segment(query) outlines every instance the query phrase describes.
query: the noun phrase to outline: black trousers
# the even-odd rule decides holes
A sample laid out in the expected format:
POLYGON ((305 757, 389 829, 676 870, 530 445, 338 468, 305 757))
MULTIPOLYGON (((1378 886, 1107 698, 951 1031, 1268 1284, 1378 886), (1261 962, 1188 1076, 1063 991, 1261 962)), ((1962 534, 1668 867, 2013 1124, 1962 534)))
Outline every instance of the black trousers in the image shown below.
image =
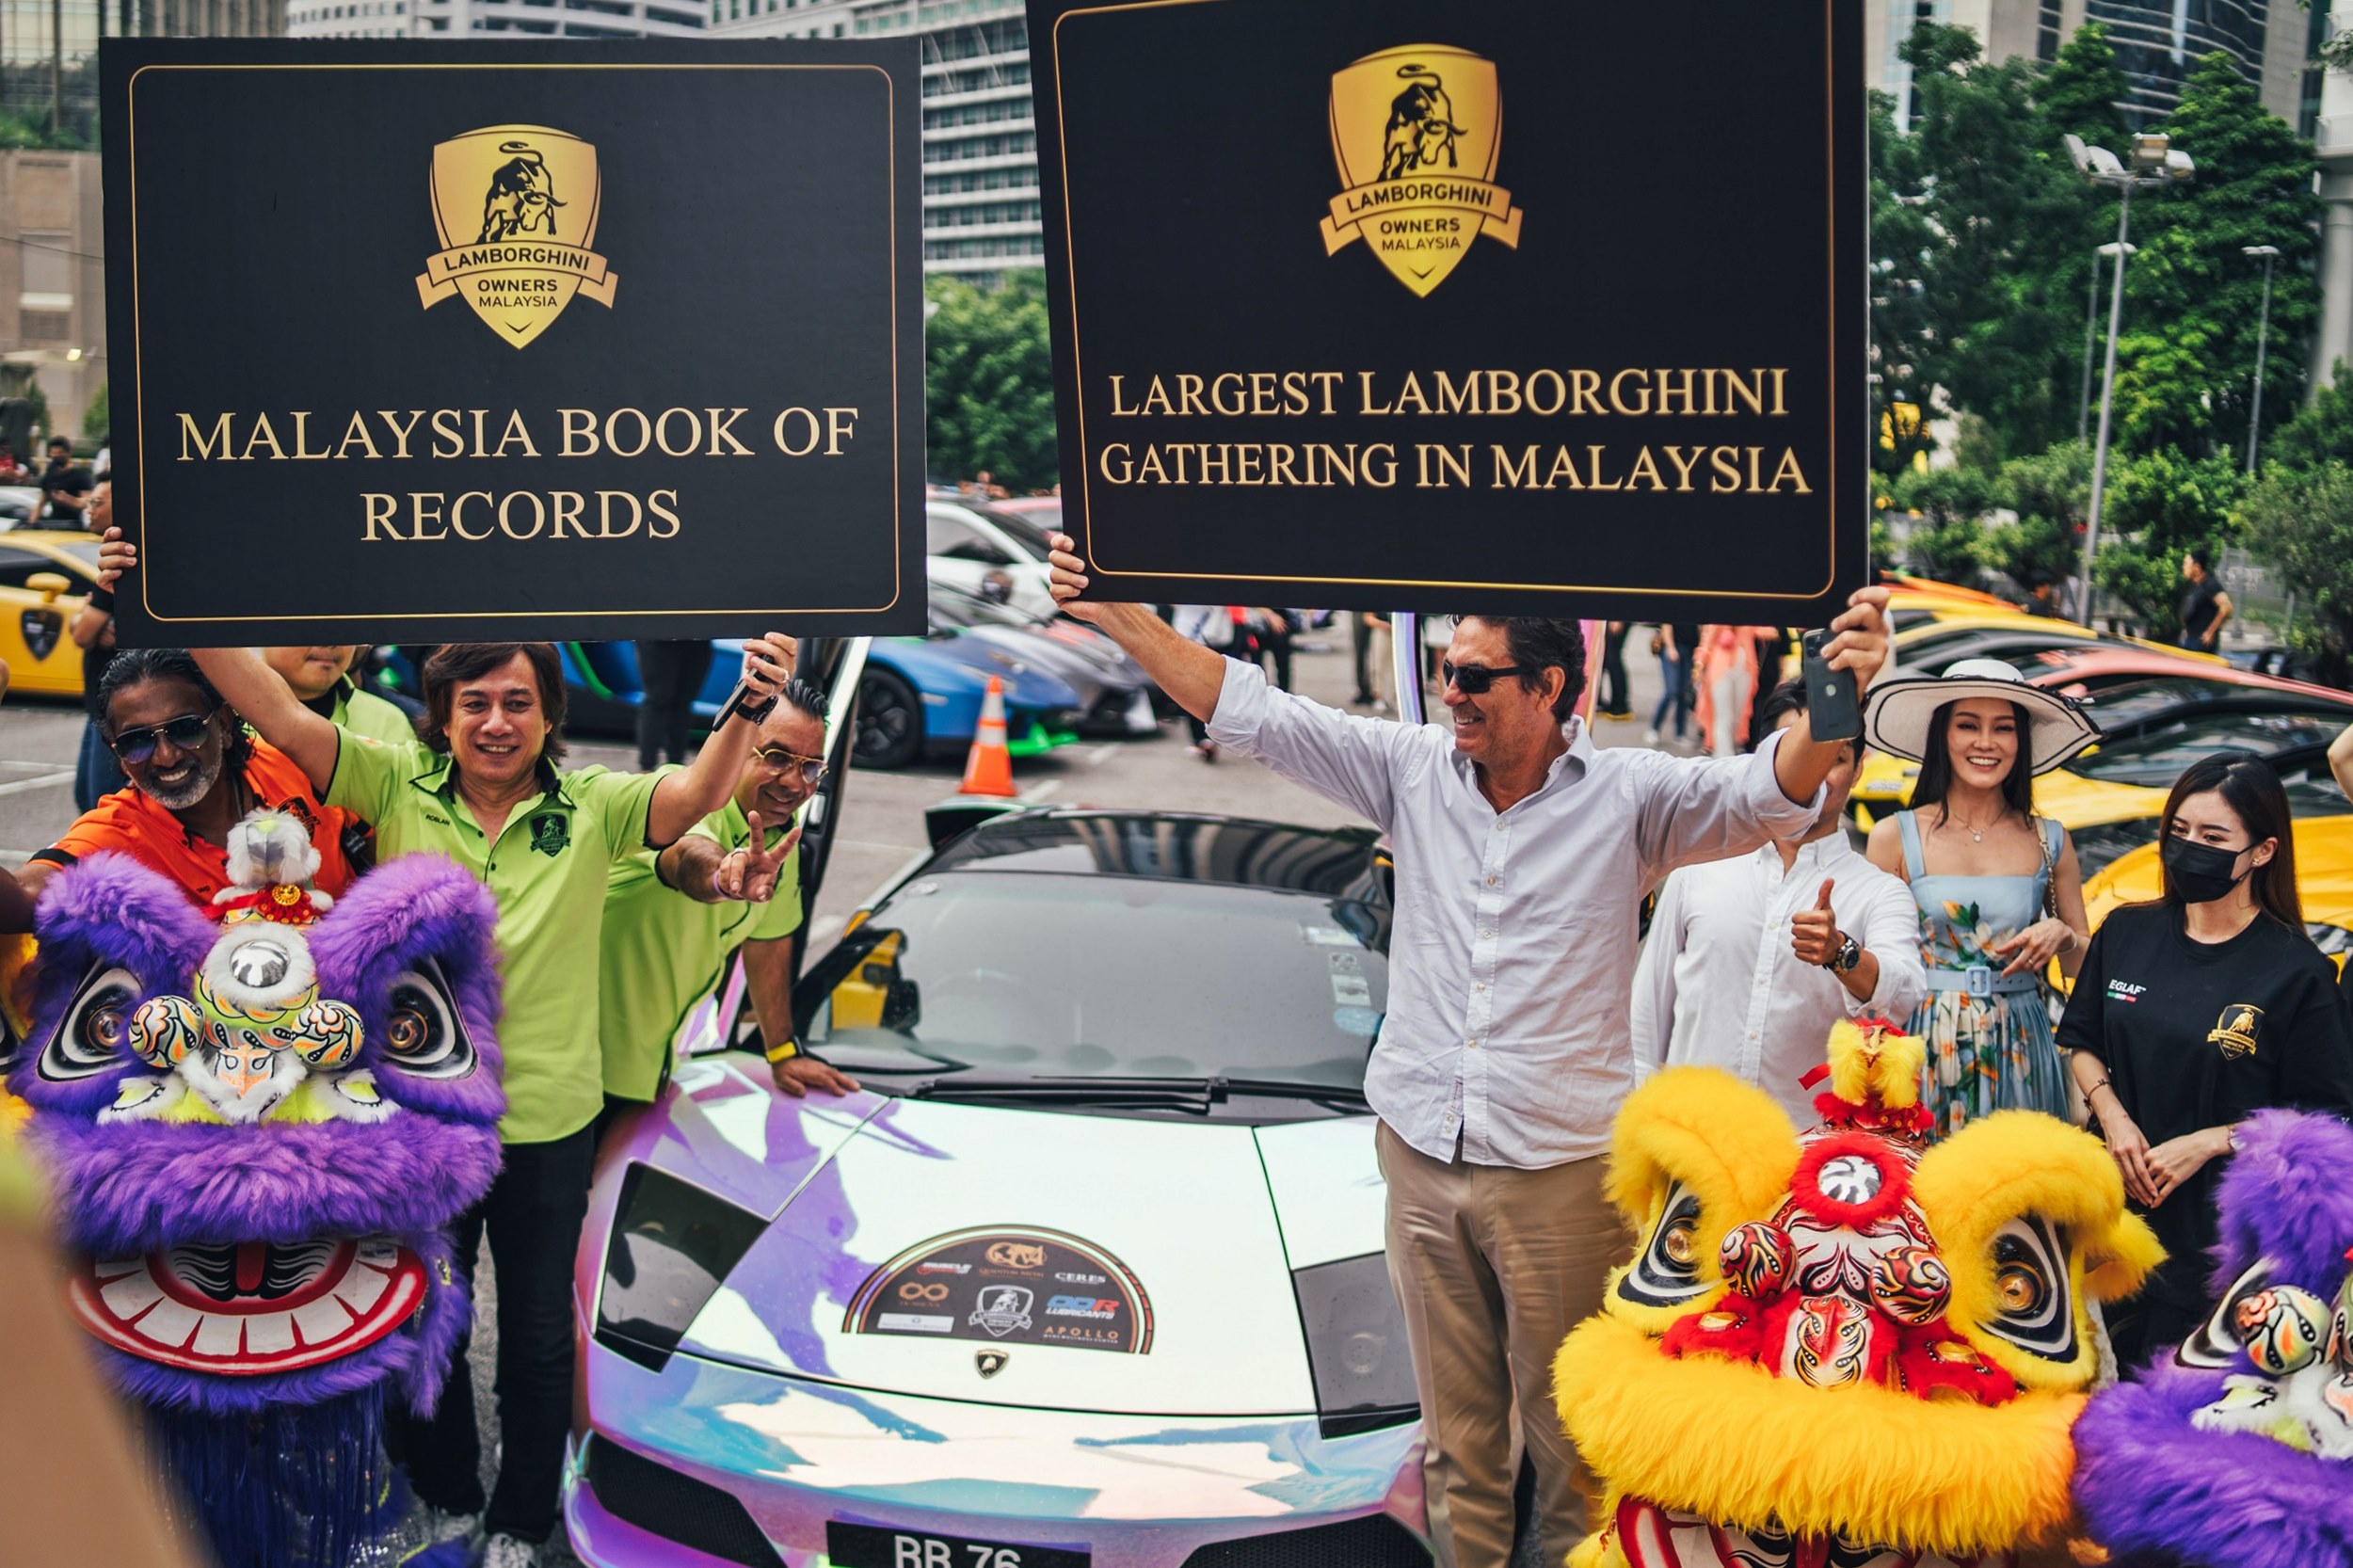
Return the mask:
POLYGON ((1601 668, 1601 689, 1598 695, 1598 709, 1603 714, 1615 715, 1628 712, 1630 700, 1627 676, 1624 661, 1625 645, 1631 629, 1631 623, 1619 622, 1615 631, 1609 631, 1605 622, 1603 659, 1601 668))
POLYGON ((640 640, 634 643, 640 671, 642 694, 635 723, 640 771, 649 771, 661 761, 684 762, 694 702, 709 672, 713 653, 708 641, 640 640))
POLYGON ((1369 703, 1374 699, 1368 662, 1370 655, 1371 628, 1367 625, 1361 613, 1353 611, 1343 611, 1351 630, 1356 689, 1353 699, 1361 703, 1369 703))
POLYGON ((466 1338, 456 1347, 439 1406, 427 1421, 404 1416, 397 1422, 399 1445, 414 1491, 429 1504, 453 1513, 484 1512, 484 1529, 536 1543, 556 1528, 565 1442, 569 1425, 575 1357, 570 1317, 572 1270, 585 1212, 596 1143, 593 1126, 553 1143, 506 1145, 504 1167, 487 1195, 454 1226, 456 1258, 471 1292, 476 1251, 487 1233, 498 1280, 496 1389, 503 1453, 495 1486, 486 1500, 480 1479, 481 1454, 466 1338))

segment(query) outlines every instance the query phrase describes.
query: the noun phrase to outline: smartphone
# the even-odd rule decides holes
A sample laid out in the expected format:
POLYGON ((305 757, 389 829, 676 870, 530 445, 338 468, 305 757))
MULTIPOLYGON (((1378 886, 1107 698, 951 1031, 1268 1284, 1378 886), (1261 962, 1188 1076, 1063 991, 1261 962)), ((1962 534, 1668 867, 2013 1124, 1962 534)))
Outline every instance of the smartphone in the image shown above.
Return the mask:
POLYGON ((1810 735, 1817 743, 1856 739, 1862 731, 1857 682, 1852 672, 1831 668, 1821 652, 1828 634, 1819 630, 1806 632, 1802 640, 1802 676, 1807 692, 1810 735))

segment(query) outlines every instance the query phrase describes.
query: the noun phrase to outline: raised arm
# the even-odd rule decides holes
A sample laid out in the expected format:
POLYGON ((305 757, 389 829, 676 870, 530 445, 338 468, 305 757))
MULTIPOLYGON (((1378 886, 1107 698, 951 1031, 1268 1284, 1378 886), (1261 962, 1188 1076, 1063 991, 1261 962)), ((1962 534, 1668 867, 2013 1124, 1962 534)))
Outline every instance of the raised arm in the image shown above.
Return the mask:
MULTIPOLYGON (((1886 661, 1889 648, 1883 615, 1890 592, 1883 586, 1869 586, 1858 590, 1849 598, 1849 608, 1831 623, 1823 653, 1831 668, 1848 673, 1855 681, 1858 709, 1865 690, 1886 661)), ((1812 739, 1810 726, 1801 724, 1785 732, 1775 758, 1775 776, 1784 794, 1793 802, 1810 801, 1834 763, 1844 741, 1818 743, 1812 739)))
POLYGON ((1225 659, 1210 649, 1180 635, 1145 605, 1094 602, 1081 598, 1089 584, 1071 537, 1056 533, 1050 540, 1051 594, 1063 610, 1079 619, 1097 626, 1138 661, 1144 670, 1180 707, 1206 723, 1214 712, 1225 679, 1225 659))
POLYGON ((192 648, 191 655, 225 701, 267 742, 300 766, 315 792, 324 797, 332 780, 340 752, 341 733, 333 723, 303 706, 284 680, 247 648, 192 648))
MULTIPOLYGON (((732 716, 711 734, 687 770, 665 775, 656 786, 648 810, 648 842, 664 848, 675 842, 698 822, 725 806, 741 777, 751 749, 757 726, 739 715, 732 716)), ((779 691, 792 676, 796 649, 795 639, 773 632, 744 645, 744 680, 753 687, 755 701, 779 691)))

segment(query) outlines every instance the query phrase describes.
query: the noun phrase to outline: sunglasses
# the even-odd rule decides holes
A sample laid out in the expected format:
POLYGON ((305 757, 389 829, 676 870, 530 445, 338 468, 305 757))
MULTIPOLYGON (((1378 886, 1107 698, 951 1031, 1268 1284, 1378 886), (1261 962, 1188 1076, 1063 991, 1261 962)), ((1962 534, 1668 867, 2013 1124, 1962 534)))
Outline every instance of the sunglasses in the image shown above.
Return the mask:
POLYGON ((123 762, 143 765, 152 757, 160 742, 168 739, 176 749, 192 752, 204 741, 216 713, 216 710, 200 715, 182 715, 160 725, 122 730, 109 740, 110 747, 123 762))
POLYGON ((1488 693, 1496 680, 1505 677, 1525 677, 1536 672, 1526 666, 1491 667, 1477 665, 1458 666, 1449 662, 1443 662, 1441 666, 1443 679, 1466 696, 1480 696, 1488 693))
POLYGON ((788 773, 796 765, 806 785, 813 787, 823 780, 829 768, 823 759, 804 756, 781 747, 755 748, 751 754, 752 758, 768 769, 780 774, 788 773))

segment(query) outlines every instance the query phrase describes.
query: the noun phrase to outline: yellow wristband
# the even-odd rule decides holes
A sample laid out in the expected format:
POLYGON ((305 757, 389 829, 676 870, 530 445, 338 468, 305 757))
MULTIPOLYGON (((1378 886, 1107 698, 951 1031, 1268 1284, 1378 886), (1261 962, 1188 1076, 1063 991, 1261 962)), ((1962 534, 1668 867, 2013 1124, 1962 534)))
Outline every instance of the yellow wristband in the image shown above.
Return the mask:
POLYGON ((768 1049, 764 1053, 767 1061, 773 1064, 787 1060, 800 1054, 796 1041, 787 1040, 768 1049))

